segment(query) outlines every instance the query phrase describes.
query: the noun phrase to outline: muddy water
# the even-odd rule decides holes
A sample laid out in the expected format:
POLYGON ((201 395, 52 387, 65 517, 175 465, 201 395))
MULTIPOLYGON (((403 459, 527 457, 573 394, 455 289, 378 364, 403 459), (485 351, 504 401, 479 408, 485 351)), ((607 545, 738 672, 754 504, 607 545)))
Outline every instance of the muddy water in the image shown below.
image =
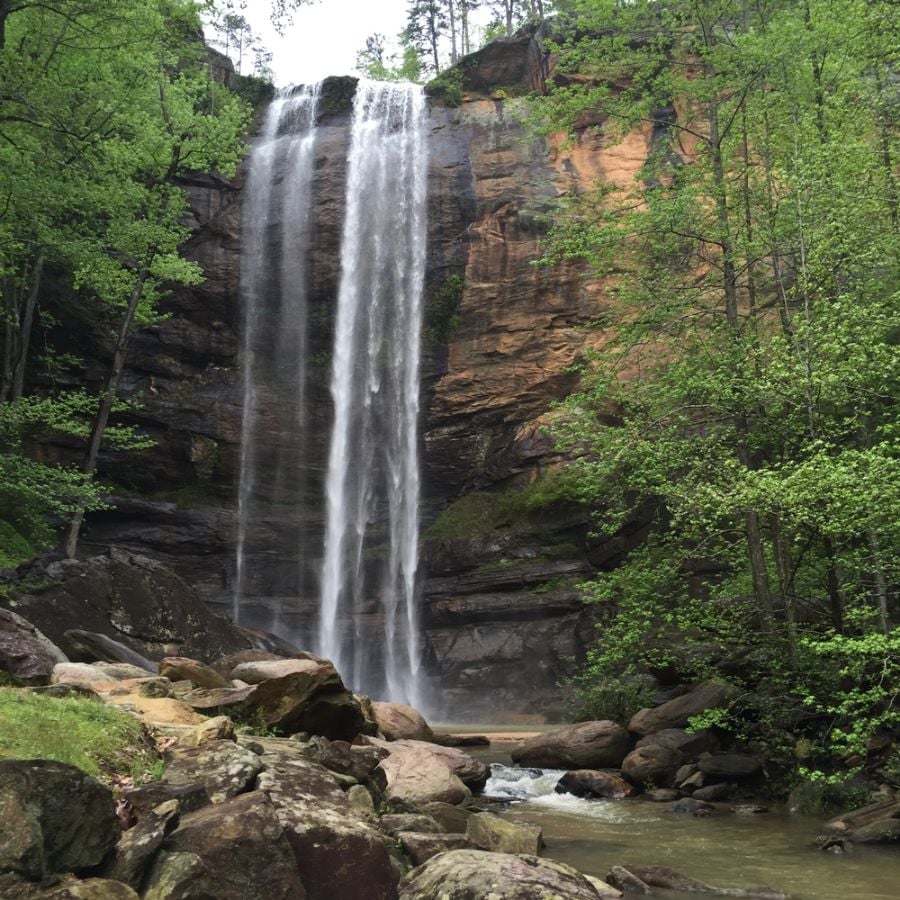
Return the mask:
MULTIPOLYGON (((796 900, 900 900, 900 847, 859 847, 851 854, 836 856, 817 850, 814 839, 822 832, 822 821, 773 811, 762 814, 723 813, 700 819, 667 811, 670 804, 653 804, 639 799, 619 801, 586 800, 553 791, 561 773, 512 768, 509 753, 515 743, 504 740, 482 749, 473 748, 468 752, 494 764, 485 794, 510 802, 500 813, 504 817, 541 826, 547 845, 543 855, 568 864, 588 874, 603 878, 614 864, 663 865, 718 886, 743 887, 766 885, 783 891, 796 900)), ((697 894, 661 892, 673 900, 697 900, 697 894)))

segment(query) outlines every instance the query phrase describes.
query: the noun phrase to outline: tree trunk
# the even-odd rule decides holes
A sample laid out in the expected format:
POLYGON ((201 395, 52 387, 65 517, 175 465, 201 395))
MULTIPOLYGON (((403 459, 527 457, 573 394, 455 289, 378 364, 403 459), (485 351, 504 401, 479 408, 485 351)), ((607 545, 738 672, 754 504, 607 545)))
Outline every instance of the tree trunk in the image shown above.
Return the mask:
MULTIPOLYGON (((84 473, 92 477, 95 471, 103 437, 116 396, 130 338, 135 315, 149 275, 149 262, 139 275, 129 300, 125 315, 119 329, 117 342, 112 363, 93 424, 82 468, 84 473)), ((83 505, 73 516, 65 542, 65 553, 68 558, 74 558, 85 511, 83 505)))
POLYGON ((447 4, 449 16, 449 21, 451 40, 451 65, 455 65, 459 58, 458 47, 458 41, 456 13, 456 0, 448 0, 447 4))
POLYGON ((45 260, 45 252, 40 250, 32 278, 32 282, 22 315, 19 331, 19 342, 18 355, 13 367, 13 378, 11 399, 15 400, 22 397, 31 335, 45 260))

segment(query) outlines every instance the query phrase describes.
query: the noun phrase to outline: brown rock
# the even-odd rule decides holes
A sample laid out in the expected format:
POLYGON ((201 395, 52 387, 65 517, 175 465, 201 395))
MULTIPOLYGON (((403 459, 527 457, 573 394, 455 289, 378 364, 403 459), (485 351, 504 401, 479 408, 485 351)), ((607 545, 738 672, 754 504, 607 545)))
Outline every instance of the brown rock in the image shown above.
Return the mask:
POLYGON ((196 660, 185 657, 166 657, 159 663, 159 674, 173 682, 188 680, 198 687, 206 689, 231 688, 230 682, 217 673, 214 669, 196 660))
POLYGON ((0 871, 9 870, 31 879, 41 879, 55 872, 81 872, 100 865, 116 843, 119 828, 112 795, 108 789, 73 766, 44 760, 0 761, 0 871))
POLYGON ((569 866, 532 856, 498 853, 476 850, 455 850, 440 854, 406 875, 400 885, 399 900, 478 900, 489 897, 493 900, 534 900, 538 898, 564 898, 568 900, 597 900, 598 893, 585 877, 569 866))
POLYGON ((728 691, 719 683, 710 681, 698 685, 688 693, 666 702, 657 707, 641 710, 633 716, 628 725, 628 730, 643 736, 659 732, 665 729, 682 729, 689 725, 689 720, 707 710, 724 705, 728 698, 728 691))
POLYGON ((421 804, 422 811, 435 820, 443 830, 449 833, 456 833, 465 834, 467 827, 468 818, 474 813, 462 807, 437 801, 421 804))
POLYGON ((760 759, 746 754, 734 753, 726 753, 701 758, 698 762, 699 770, 712 778, 740 780, 751 778, 762 771, 762 763, 760 759))
POLYGON ((379 764, 377 771, 383 772, 386 783, 384 794, 387 799, 397 798, 417 803, 437 801, 453 804, 460 804, 471 798, 471 792, 450 769, 445 760, 432 753, 413 747, 405 747, 393 752, 379 764))
POLYGON ((279 678, 296 673, 317 673, 323 664, 315 660, 305 659, 278 659, 274 660, 248 661, 235 666, 231 673, 231 679, 243 681, 247 684, 257 684, 275 678, 279 678))
POLYGON ((55 665, 65 659, 64 655, 30 623, 12 611, 0 609, 0 672, 8 673, 14 684, 33 686, 49 685, 55 665))
POLYGON ((685 760, 683 754, 659 745, 652 744, 633 750, 622 763, 622 774, 634 784, 641 786, 652 784, 657 787, 671 787, 676 773, 685 760))
POLYGON ((549 768, 596 769, 608 767, 618 767, 629 752, 631 741, 625 729, 611 721, 596 721, 569 726, 542 734, 532 738, 512 753, 512 759, 520 765, 549 768))
POLYGON ((108 702, 124 709, 135 713, 144 721, 149 724, 164 725, 200 725, 205 721, 204 717, 197 713, 188 705, 176 699, 147 697, 137 694, 109 696, 108 702))
POLYGON ((218 900, 303 900, 308 896, 298 873, 290 846, 270 800, 263 793, 253 792, 184 816, 179 826, 167 839, 148 876, 143 895, 144 900, 195 900, 209 897, 218 900))
POLYGON ((218 657, 210 666, 227 681, 231 679, 233 669, 245 662, 274 661, 284 659, 284 657, 274 653, 258 649, 246 649, 218 657))
POLYGON ((367 738, 368 743, 390 754, 399 753, 417 754, 423 757, 431 757, 439 760, 473 792, 481 792, 490 774, 489 766, 456 748, 439 746, 428 742, 405 740, 387 742, 372 738, 367 738))
POLYGON ((609 799, 621 799, 634 796, 637 792, 634 786, 615 772, 598 770, 573 770, 565 773, 558 783, 555 789, 555 793, 567 793, 582 797, 589 797, 609 799))
POLYGON ((379 730, 389 742, 404 739, 423 741, 430 741, 434 734, 422 715, 415 709, 405 704, 389 702, 373 702, 371 707, 379 730))
POLYGON ((202 745, 221 740, 235 740, 234 724, 228 716, 218 716, 209 719, 193 728, 179 737, 177 743, 178 747, 185 748, 198 747, 202 745))
POLYGON ((705 729, 694 732, 689 732, 682 729, 672 728, 662 730, 646 736, 637 741, 636 748, 653 744, 657 744, 682 753, 687 757, 696 757, 703 753, 718 750, 719 742, 716 736, 710 731, 705 729))

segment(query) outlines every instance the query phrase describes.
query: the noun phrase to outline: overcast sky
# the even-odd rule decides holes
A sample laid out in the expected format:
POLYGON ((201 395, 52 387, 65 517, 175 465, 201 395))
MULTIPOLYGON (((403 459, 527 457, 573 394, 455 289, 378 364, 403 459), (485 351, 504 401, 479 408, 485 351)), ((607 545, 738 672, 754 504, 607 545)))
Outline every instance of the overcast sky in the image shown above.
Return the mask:
MULTIPOLYGON (((254 32, 262 37, 265 44, 274 54, 272 65, 277 85, 314 82, 328 75, 353 74, 355 70, 356 52, 365 46, 366 37, 378 31, 392 41, 405 25, 407 0, 318 0, 310 6, 301 8, 293 14, 294 24, 287 29, 283 37, 278 36, 269 22, 270 0, 249 0, 244 14, 250 22, 254 32)), ((245 60, 244 71, 249 72, 252 67, 245 60)))

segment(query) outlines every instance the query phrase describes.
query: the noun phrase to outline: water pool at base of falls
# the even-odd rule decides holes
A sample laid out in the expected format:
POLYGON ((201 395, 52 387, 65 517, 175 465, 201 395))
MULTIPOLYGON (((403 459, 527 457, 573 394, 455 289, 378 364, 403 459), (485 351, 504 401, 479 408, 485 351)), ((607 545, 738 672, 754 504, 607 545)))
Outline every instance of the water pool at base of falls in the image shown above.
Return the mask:
MULTIPOLYGON (((795 900, 896 900, 900 895, 900 847, 858 847, 851 853, 835 857, 816 848, 815 838, 824 831, 821 820, 774 811, 758 814, 732 813, 726 803, 717 814, 701 818, 670 812, 670 804, 656 804, 637 798, 626 800, 592 800, 554 792, 562 771, 520 768, 492 761, 492 772, 483 797, 509 804, 494 811, 506 818, 542 827, 546 844, 543 855, 603 879, 613 865, 662 865, 719 887, 769 886, 785 892, 795 900)), ((660 890, 660 896, 681 900, 702 895, 660 890)), ((485 750, 478 754, 487 761, 499 754, 485 750)))

